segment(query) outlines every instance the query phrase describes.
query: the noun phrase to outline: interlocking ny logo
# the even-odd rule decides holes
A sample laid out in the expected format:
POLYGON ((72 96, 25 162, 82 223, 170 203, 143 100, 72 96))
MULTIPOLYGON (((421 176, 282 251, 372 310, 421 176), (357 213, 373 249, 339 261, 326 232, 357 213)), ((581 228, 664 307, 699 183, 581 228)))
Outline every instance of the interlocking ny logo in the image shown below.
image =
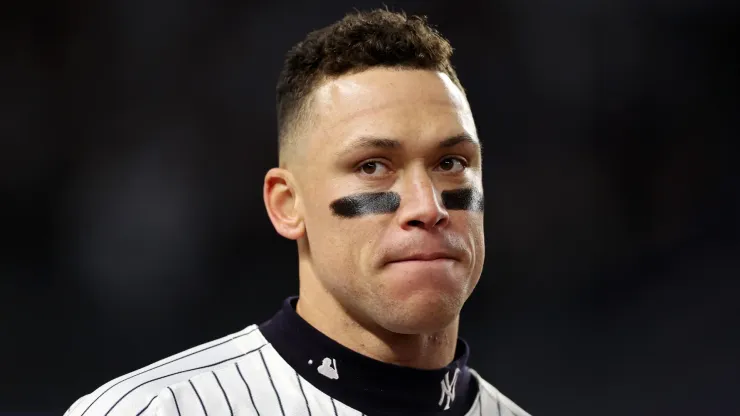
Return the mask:
POLYGON ((448 410, 450 407, 450 403, 454 401, 455 397, 455 391, 456 383, 460 369, 456 368, 452 380, 449 379, 449 371, 441 382, 441 386, 442 394, 439 402, 439 406, 442 406, 445 402, 445 406, 443 410, 448 410))

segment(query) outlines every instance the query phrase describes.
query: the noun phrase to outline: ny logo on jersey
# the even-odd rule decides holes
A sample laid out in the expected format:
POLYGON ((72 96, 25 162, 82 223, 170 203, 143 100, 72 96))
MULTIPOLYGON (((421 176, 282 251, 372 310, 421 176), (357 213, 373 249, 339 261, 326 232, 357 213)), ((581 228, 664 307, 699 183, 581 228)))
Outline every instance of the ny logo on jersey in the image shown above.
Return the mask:
POLYGON ((322 364, 317 368, 318 372, 326 377, 334 380, 338 379, 338 371, 337 367, 336 360, 328 358, 323 358, 322 364))
POLYGON ((439 403, 440 408, 445 402, 444 410, 448 410, 450 407, 450 403, 454 401, 455 397, 455 389, 458 375, 461 369, 457 368, 454 373, 452 380, 449 379, 449 371, 445 376, 441 383, 442 394, 439 403))

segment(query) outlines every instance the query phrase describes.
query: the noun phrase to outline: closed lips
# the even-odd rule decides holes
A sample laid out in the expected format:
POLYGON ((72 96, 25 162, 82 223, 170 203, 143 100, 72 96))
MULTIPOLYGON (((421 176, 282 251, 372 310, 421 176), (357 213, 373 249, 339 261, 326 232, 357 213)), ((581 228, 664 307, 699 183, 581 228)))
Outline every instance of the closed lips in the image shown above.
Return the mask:
POLYGON ((388 263, 408 261, 429 261, 441 259, 449 259, 454 260, 454 257, 450 253, 442 252, 433 252, 429 253, 420 253, 409 255, 399 258, 393 260, 388 263))

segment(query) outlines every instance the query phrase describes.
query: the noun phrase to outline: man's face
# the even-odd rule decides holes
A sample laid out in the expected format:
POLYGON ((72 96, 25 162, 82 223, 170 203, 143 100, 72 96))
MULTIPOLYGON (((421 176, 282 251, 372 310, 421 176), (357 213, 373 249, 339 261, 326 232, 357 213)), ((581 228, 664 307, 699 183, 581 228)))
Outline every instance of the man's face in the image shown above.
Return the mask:
POLYGON ((378 325, 395 333, 418 333, 439 330, 452 323, 479 280, 484 260, 484 238, 482 201, 481 153, 473 118, 464 94, 442 73, 416 70, 373 69, 326 82, 313 92, 310 108, 315 121, 303 132, 299 148, 302 167, 295 173, 304 207, 303 217, 313 273, 323 286, 356 320, 378 325))

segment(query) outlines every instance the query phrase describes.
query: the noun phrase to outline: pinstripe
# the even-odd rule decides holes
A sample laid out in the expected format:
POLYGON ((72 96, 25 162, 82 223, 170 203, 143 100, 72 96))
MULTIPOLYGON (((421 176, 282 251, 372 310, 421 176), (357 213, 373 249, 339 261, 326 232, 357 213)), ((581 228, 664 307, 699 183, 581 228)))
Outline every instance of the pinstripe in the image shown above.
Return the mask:
POLYGON ((206 368, 221 364, 235 359, 242 356, 236 356, 219 362, 204 366, 196 368, 181 371, 165 375, 148 381, 139 385, 132 389, 120 398, 105 414, 107 416, 123 399, 135 390, 142 386, 151 382, 159 380, 170 376, 187 372, 206 368))
POLYGON ((281 399, 279 394, 274 383, 268 367, 265 360, 264 355, 263 356, 261 349, 259 352, 261 358, 263 362, 264 367, 266 371, 270 382, 277 398, 278 402, 281 412, 282 415, 285 416, 285 414, 281 399))
POLYGON ((158 396, 154 396, 148 403, 144 408, 137 413, 137 416, 141 415, 143 412, 147 410, 147 409, 155 399, 158 396))
POLYGON ((182 416, 181 415, 179 407, 174 391, 168 386, 167 388, 170 392, 172 394, 173 400, 175 404, 178 416, 182 416))
POLYGON ((233 416, 233 410, 229 399, 219 379, 215 372, 211 371, 218 385, 221 390, 229 408, 231 416, 233 416))
MULTIPOLYGON (((186 355, 169 361, 152 368, 139 372, 121 380, 114 384, 104 391, 94 399, 82 413, 80 416, 84 416, 87 411, 92 407, 92 405, 106 393, 118 385, 124 382, 140 375, 172 363, 191 356, 198 353, 217 347, 242 337, 247 336, 258 329, 256 326, 252 330, 245 334, 240 335, 217 344, 198 350, 186 355)), ((111 407, 106 414, 107 415, 124 397, 131 392, 128 392, 111 407)))
POLYGON ((297 372, 295 372, 296 378, 297 378, 301 393, 306 403, 306 406, 309 416, 311 416, 311 412, 310 407, 301 382, 300 377, 297 372))
POLYGON ((334 413, 335 416, 338 416, 338 414, 334 399, 330 397, 330 398, 332 405, 334 413))
POLYGON ((155 381, 175 375, 197 370, 199 370, 215 366, 247 355, 258 350, 263 347, 261 346, 258 348, 250 351, 244 354, 232 357, 218 362, 203 366, 180 371, 169 374, 156 378, 152 379, 140 384, 132 389, 121 397, 105 414, 106 416, 127 396, 135 390, 144 385, 155 381))
POLYGON ((479 412, 479 416, 483 416, 482 396, 482 392, 479 392, 478 396, 479 412))
POLYGON ((188 382, 191 386, 197 397, 200 403, 205 415, 207 416, 207 412, 201 397, 196 388, 191 380, 188 380, 188 382))
POLYGON ((257 408, 253 398, 251 390, 249 386, 240 369, 238 362, 235 365, 235 366, 239 375, 244 383, 249 395, 250 400, 257 414, 257 416, 261 416, 257 408))
POLYGON ((498 416, 502 416, 501 414, 501 410, 500 401, 498 397, 496 397, 497 412, 498 416))

